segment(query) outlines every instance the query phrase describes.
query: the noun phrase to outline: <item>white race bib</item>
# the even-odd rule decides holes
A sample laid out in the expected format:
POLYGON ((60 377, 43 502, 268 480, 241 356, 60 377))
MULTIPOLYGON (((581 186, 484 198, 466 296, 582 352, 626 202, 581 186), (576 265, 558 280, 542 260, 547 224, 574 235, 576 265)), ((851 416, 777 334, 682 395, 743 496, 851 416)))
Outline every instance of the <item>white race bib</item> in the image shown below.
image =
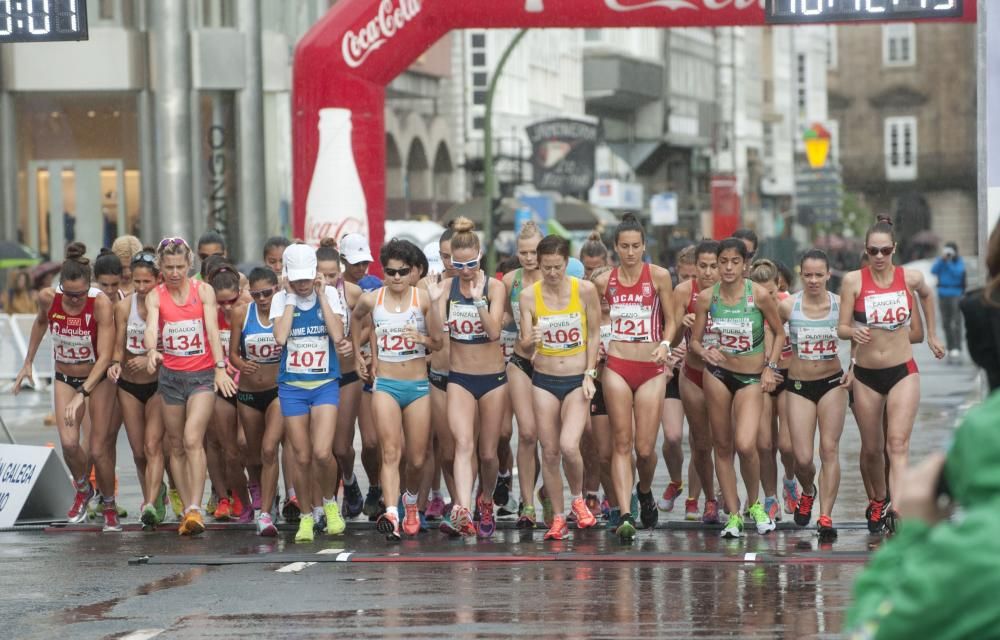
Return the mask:
POLYGON ((713 322, 713 329, 718 337, 720 351, 732 354, 738 354, 750 351, 753 347, 752 332, 752 323, 750 319, 721 319, 715 318, 713 322))
POLYGON ((276 343, 272 333, 255 333, 246 336, 244 339, 244 348, 249 361, 260 364, 275 364, 280 362, 282 350, 281 346, 276 343))
POLYGON ((65 364, 74 364, 93 363, 97 360, 89 335, 65 335, 58 333, 53 333, 54 356, 57 362, 65 364))
POLYGON ((865 296, 864 300, 867 325, 872 328, 894 331, 904 326, 908 326, 910 319, 910 313, 906 291, 893 291, 891 292, 865 296))
POLYGON ((230 349, 231 333, 231 329, 220 329, 219 331, 221 346, 222 344, 223 356, 224 358, 228 358, 230 349))
POLYGON ((196 319, 165 323, 163 329, 163 343, 164 353, 178 357, 193 357, 200 356, 206 353, 206 346, 204 342, 204 334, 203 323, 201 319, 196 319))
POLYGON ((611 306, 612 331, 611 340, 621 342, 650 342, 650 338, 653 308, 636 304, 617 304, 611 306))
POLYGON ((507 329, 501 331, 501 344, 503 349, 505 361, 509 361, 513 354, 514 354, 515 344, 519 334, 517 330, 505 330, 507 329))
POLYGON ((130 324, 127 326, 126 341, 126 348, 129 353, 139 356, 146 354, 147 350, 144 345, 145 327, 138 325, 130 324))
POLYGON ((797 351, 800 359, 814 361, 831 360, 837 358, 839 349, 839 340, 834 327, 800 327, 797 332, 797 351))
POLYGON ((396 323, 382 326, 376 328, 376 338, 381 358, 390 361, 396 361, 404 359, 411 359, 426 356, 426 351, 423 345, 405 337, 406 327, 396 323))
POLYGON ((578 312, 573 313, 547 316, 543 316, 538 319, 538 325, 542 332, 542 349, 553 351, 567 351, 581 347, 584 343, 582 315, 578 312))
POLYGON ((456 303, 451 305, 448 324, 451 337, 456 340, 463 341, 484 340, 488 338, 478 310, 473 304, 466 304, 456 303))
POLYGON ((702 338, 702 344, 703 348, 719 348, 719 337, 715 330, 714 324, 712 318, 708 317, 702 338))
POLYGON ((313 337, 308 336, 289 338, 287 345, 286 372, 293 374, 308 374, 321 375, 329 373, 329 361, 330 355, 329 340, 325 335, 313 337))

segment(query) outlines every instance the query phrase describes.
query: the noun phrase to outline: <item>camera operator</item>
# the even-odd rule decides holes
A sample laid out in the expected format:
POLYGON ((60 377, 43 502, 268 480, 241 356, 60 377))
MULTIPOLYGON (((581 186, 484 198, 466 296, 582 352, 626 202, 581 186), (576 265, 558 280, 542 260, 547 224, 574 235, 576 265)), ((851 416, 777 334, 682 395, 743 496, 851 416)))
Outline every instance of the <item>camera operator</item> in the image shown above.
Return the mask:
POLYGON ((908 471, 902 492, 896 499, 901 518, 899 533, 884 544, 855 582, 854 601, 847 618, 847 638, 933 638, 937 640, 996 637, 1000 624, 1000 609, 994 601, 1000 589, 1000 458, 1000 394, 995 393, 984 403, 970 411, 955 434, 954 443, 947 455, 936 453, 908 471))

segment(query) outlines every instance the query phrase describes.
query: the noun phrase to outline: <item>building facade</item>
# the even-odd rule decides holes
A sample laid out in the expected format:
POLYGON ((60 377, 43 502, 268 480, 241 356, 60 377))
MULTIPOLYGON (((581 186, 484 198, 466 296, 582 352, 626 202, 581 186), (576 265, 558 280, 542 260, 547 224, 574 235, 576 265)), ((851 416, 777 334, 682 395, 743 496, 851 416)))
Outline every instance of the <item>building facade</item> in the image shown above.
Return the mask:
POLYGON ((904 241, 923 231, 930 231, 945 241, 955 241, 963 253, 974 254, 977 248, 976 79, 975 26, 955 24, 894 24, 857 26, 837 29, 836 57, 829 70, 830 115, 838 124, 845 188, 858 194, 874 214, 891 214, 899 237, 904 240, 903 259, 915 257, 915 250, 904 241))

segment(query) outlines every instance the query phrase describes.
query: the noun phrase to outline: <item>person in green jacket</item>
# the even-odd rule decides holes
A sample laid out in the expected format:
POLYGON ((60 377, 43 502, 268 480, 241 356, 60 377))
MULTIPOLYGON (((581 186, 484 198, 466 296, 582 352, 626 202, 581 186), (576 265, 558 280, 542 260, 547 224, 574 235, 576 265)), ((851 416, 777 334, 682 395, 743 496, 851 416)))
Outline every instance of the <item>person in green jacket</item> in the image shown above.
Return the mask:
POLYGON ((933 638, 937 640, 1000 637, 1000 608, 996 601, 1000 588, 1000 408, 1000 393, 994 393, 981 405, 970 411, 957 431, 949 454, 936 453, 909 471, 898 503, 902 521, 897 535, 885 543, 857 579, 845 629, 847 637, 868 639, 909 638, 933 638))

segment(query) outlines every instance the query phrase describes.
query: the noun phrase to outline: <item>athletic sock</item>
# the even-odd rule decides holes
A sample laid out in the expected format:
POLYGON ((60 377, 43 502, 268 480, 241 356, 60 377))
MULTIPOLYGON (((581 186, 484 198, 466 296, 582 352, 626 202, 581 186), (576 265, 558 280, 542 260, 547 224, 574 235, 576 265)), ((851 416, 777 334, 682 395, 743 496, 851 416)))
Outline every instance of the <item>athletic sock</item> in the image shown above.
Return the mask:
POLYGON ((394 505, 386 508, 386 513, 387 515, 392 514, 398 521, 399 517, 398 512, 398 507, 394 505))

